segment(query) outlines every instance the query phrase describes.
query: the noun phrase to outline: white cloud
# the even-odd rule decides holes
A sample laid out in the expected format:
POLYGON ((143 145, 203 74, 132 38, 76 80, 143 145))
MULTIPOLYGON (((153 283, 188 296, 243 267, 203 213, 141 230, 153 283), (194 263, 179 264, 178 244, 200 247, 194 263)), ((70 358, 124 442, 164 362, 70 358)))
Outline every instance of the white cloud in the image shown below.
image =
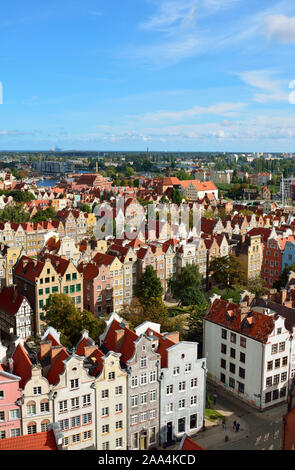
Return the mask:
POLYGON ((274 15, 268 16, 265 20, 266 36, 271 40, 275 40, 287 44, 289 43, 294 44, 295 42, 295 17, 288 17, 282 14, 274 15))
POLYGON ((266 70, 255 70, 253 71, 249 71, 238 73, 239 78, 247 84, 254 88, 264 92, 256 92, 254 95, 254 100, 261 103, 265 103, 271 101, 283 102, 288 103, 288 98, 289 92, 287 92, 287 85, 284 80, 273 79, 274 72, 266 70))

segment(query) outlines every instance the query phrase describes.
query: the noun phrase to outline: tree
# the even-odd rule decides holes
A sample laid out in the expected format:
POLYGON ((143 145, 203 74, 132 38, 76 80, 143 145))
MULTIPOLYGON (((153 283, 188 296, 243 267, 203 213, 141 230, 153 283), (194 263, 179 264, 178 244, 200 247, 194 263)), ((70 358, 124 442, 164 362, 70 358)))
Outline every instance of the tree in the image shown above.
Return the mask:
POLYGON ((38 222, 52 219, 56 216, 56 212, 54 208, 54 207, 51 206, 46 209, 43 210, 43 209, 38 210, 31 220, 34 222, 38 222))
POLYGON ((259 297, 260 296, 267 294, 267 293, 269 289, 266 287, 265 282, 262 277, 257 276, 257 277, 249 279, 248 282, 247 286, 247 290, 252 293, 259 297))
POLYGON ((196 341, 202 344, 203 340, 203 321, 209 307, 209 304, 205 302, 202 306, 194 306, 189 314, 188 323, 188 331, 185 339, 189 341, 196 341))
POLYGON ((28 222, 30 218, 30 217, 29 213, 25 211, 23 204, 16 204, 18 205, 5 206, 4 210, 0 210, 0 221, 7 221, 11 222, 20 223, 28 222))
POLYGON ((161 298, 151 298, 148 303, 143 303, 139 298, 134 297, 129 305, 124 307, 120 314, 128 323, 130 328, 132 329, 146 321, 158 323, 161 325, 161 331, 165 331, 169 332, 174 331, 178 331, 182 332, 184 324, 184 320, 183 316, 170 317, 166 306, 161 298))
POLYGON ((160 298, 163 294, 163 288, 160 280, 157 276, 156 272, 152 266, 148 265, 145 270, 138 282, 135 291, 135 296, 139 298, 143 303, 147 303, 153 298, 160 298))
POLYGON ((173 203, 178 205, 182 203, 183 196, 179 190, 180 189, 173 188, 172 195, 172 201, 173 203))
POLYGON ((83 204, 79 207, 80 211, 88 213, 91 213, 91 207, 87 204, 83 204))
POLYGON ((224 285, 227 287, 230 287, 234 285, 246 285, 246 275, 243 270, 242 265, 240 259, 233 255, 230 254, 226 256, 213 258, 209 264, 209 271, 212 277, 217 284, 224 285))
POLYGON ((203 294, 200 290, 201 282, 201 278, 199 270, 198 265, 194 264, 189 264, 182 268, 179 274, 169 279, 168 285, 174 298, 179 299, 183 306, 194 305, 203 305, 205 302, 205 298, 203 294))
POLYGON ((77 308, 75 306, 71 298, 65 294, 51 294, 48 303, 44 308, 45 312, 44 320, 48 326, 51 326, 61 333, 61 343, 70 348, 76 345, 80 338, 82 330, 86 329, 94 340, 97 340, 99 335, 104 331, 105 325, 103 320, 94 316, 92 313, 85 310, 81 311, 77 308))

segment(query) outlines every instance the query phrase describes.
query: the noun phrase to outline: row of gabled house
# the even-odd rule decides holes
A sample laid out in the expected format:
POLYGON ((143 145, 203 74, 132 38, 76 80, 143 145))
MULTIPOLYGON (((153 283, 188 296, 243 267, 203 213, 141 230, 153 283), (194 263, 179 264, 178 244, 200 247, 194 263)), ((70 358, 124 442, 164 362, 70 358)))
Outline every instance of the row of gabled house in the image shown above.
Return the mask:
POLYGON ((111 450, 116 449, 144 450, 166 445, 198 432, 204 424, 206 369, 206 360, 198 358, 197 343, 179 341, 178 333, 161 333, 159 324, 145 322, 133 331, 114 312, 106 321, 106 328, 97 345, 85 330, 74 351, 69 352, 60 342, 60 334, 52 328, 46 329, 39 346, 18 339, 7 348, 0 344, 0 439, 45 432, 54 424, 62 435, 62 449, 76 450, 83 449, 111 450))

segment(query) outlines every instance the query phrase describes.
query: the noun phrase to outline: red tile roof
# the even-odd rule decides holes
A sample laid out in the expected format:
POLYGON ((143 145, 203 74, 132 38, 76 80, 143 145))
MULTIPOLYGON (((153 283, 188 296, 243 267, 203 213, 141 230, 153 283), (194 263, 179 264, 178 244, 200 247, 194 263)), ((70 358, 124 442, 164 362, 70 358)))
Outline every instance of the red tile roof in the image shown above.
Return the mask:
POLYGON ((184 441, 182 445, 180 450, 205 450, 204 448, 199 445, 190 438, 187 436, 184 441))
POLYGON ((135 332, 134 332, 124 325, 120 324, 117 320, 113 320, 112 324, 110 326, 106 336, 103 343, 103 347, 109 351, 120 352, 122 355, 120 359, 125 363, 134 355, 135 349, 134 343, 138 338, 135 332), (116 337, 116 333, 114 333, 118 330, 124 330, 124 338, 122 342, 120 342, 119 351, 116 343, 115 339, 116 337))
POLYGON ((53 431, 46 431, 43 432, 27 435, 9 438, 3 439, 0 440, 0 450, 57 450, 56 440, 53 431))
POLYGON ((242 314, 240 310, 240 306, 222 299, 215 299, 204 319, 225 327, 243 335, 248 336, 258 341, 263 342, 267 341, 275 326, 273 318, 265 314, 260 313, 253 310, 247 314, 242 314))
POLYGON ((21 377, 20 384, 20 388, 22 388, 23 389, 28 380, 31 378, 32 364, 32 363, 26 351, 22 345, 18 343, 18 345, 14 352, 12 357, 13 361, 13 373, 18 376, 21 377))
POLYGON ((11 315, 15 315, 18 311, 25 297, 18 293, 18 292, 15 286, 10 286, 12 287, 3 287, 2 291, 0 293, 0 309, 4 311, 9 313, 11 315))

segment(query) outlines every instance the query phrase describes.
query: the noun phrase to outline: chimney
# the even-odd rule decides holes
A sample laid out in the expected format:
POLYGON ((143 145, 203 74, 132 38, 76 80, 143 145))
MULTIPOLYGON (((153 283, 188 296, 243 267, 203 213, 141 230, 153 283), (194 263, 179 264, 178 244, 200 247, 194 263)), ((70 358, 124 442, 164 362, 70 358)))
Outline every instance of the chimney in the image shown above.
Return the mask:
POLYGON ((12 295, 12 302, 15 302, 18 295, 18 293, 17 288, 15 284, 14 283, 11 287, 12 295))
POLYGON ((52 342, 50 341, 45 341, 40 344, 40 359, 41 359, 50 351, 52 344, 52 342))
POLYGON ((119 352, 121 346, 123 342, 125 332, 124 329, 120 329, 115 331, 115 352, 119 352))
POLYGON ((92 345, 94 346, 86 346, 84 349, 84 353, 85 357, 87 357, 91 356, 92 353, 98 349, 96 345, 92 345))
POLYGON ((58 345, 56 346, 52 346, 50 350, 50 356, 51 364, 55 358, 63 348, 63 346, 62 345, 58 345))
POLYGON ((177 331, 173 332, 172 332, 165 334, 165 337, 170 340, 174 342, 174 343, 178 343, 179 341, 179 332, 177 331))
POLYGON ((281 289, 281 304, 284 305, 285 305, 286 300, 287 296, 287 289, 281 289))

